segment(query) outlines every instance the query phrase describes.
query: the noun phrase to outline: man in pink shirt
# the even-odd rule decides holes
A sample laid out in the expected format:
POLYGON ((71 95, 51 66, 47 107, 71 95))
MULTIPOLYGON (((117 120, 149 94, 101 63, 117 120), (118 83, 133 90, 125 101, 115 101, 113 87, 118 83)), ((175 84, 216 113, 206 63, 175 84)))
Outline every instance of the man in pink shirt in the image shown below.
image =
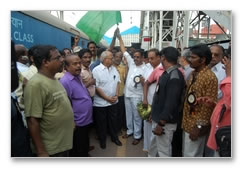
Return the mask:
POLYGON ((157 84, 159 79, 159 78, 162 74, 164 71, 163 66, 162 65, 158 67, 154 69, 154 70, 149 77, 147 81, 149 81, 147 82, 151 84, 154 83, 156 81, 157 84))
MULTIPOLYGON (((149 62, 148 64, 151 66, 148 66, 145 74, 146 83, 145 81, 143 92, 144 90, 144 95, 143 102, 144 106, 151 105, 152 105, 153 97, 157 83, 156 80, 154 80, 148 81, 148 79, 154 70, 155 70, 159 67, 161 67, 163 69, 161 64, 160 62, 161 58, 160 53, 158 49, 152 48, 154 49, 150 49, 147 53, 149 62)), ((152 136, 152 121, 150 120, 144 120, 144 146, 143 150, 147 152, 151 144, 152 136)), ((163 72, 159 72, 157 79, 159 79, 159 77, 162 73, 163 72)), ((155 76, 156 75, 153 75, 154 79, 156 79, 155 76)))

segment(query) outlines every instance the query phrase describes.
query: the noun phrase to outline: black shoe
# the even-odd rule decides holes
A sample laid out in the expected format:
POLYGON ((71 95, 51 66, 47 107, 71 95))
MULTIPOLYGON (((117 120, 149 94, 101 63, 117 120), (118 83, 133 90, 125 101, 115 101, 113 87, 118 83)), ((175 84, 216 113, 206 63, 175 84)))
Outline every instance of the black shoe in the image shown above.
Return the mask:
POLYGON ((112 140, 112 143, 113 141, 116 145, 121 146, 122 146, 122 144, 119 139, 115 139, 117 140, 112 140))
POLYGON ((95 149, 95 146, 89 146, 89 148, 88 152, 89 152, 95 149))
POLYGON ((106 147, 106 143, 104 142, 100 142, 100 147, 103 149, 107 148, 106 147))

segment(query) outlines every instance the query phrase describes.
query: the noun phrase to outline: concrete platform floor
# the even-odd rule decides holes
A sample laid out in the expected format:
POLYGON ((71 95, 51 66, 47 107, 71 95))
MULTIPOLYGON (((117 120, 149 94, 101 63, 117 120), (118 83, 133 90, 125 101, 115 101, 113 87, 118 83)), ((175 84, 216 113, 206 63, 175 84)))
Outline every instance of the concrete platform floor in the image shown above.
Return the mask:
POLYGON ((94 157, 94 158, 97 157, 147 157, 147 152, 144 152, 143 149, 143 139, 140 140, 139 144, 135 145, 132 144, 133 138, 132 136, 126 139, 123 139, 122 136, 123 135, 127 132, 123 131, 122 130, 122 134, 120 134, 119 139, 122 143, 122 146, 117 146, 115 143, 111 142, 111 139, 109 135, 107 136, 106 145, 106 149, 101 149, 99 143, 99 141, 96 136, 95 132, 96 131, 92 129, 90 133, 90 145, 95 146, 95 149, 89 152, 90 156, 91 154, 91 158, 94 157))

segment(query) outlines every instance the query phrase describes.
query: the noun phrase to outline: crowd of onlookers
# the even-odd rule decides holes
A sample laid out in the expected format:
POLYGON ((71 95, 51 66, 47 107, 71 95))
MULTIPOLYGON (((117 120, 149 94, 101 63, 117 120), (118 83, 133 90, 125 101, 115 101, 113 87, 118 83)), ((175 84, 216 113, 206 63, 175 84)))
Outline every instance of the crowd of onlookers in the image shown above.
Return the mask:
MULTIPOLYGON (((226 148, 219 145, 218 138, 214 136, 222 127, 231 126, 231 45, 227 50, 217 44, 212 45, 200 44, 187 48, 181 51, 173 47, 166 47, 160 51, 154 48, 147 51, 132 48, 128 50, 124 45, 118 28, 116 29, 110 48, 97 48, 96 43, 92 41, 88 43, 87 49, 82 49, 78 44, 79 38, 75 36, 75 44, 71 49, 65 48, 60 51, 54 46, 48 45, 36 45, 28 49, 22 45, 12 43, 11 60, 11 157, 89 157, 89 152, 95 147, 90 145, 89 134, 91 128, 95 128, 100 147, 106 150, 106 141, 108 136, 118 146, 122 146, 122 140, 132 136, 134 148, 143 140, 143 151, 148 152, 148 157, 213 157, 226 156, 224 152, 231 152, 231 142, 226 148), (142 119, 137 108, 138 103, 143 104, 143 109, 152 108, 148 119, 142 119), (115 47, 116 37, 120 43, 120 47, 115 47), (126 130, 120 139, 119 135, 126 130)), ((231 131, 230 127, 227 131, 231 131)))

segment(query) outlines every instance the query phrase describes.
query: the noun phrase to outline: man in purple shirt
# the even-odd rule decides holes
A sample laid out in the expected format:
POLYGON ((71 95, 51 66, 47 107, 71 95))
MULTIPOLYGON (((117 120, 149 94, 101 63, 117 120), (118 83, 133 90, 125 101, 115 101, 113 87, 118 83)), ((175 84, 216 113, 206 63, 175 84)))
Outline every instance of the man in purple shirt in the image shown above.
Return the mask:
POLYGON ((76 55, 69 55, 65 57, 65 67, 67 71, 64 76, 60 79, 60 81, 66 90, 68 96, 71 102, 74 115, 75 126, 73 140, 73 148, 71 151, 70 155, 76 157, 86 157, 88 156, 89 146, 89 128, 91 123, 93 122, 92 117, 92 103, 91 98, 87 89, 82 82, 80 78, 81 68, 81 62, 80 58, 76 55))

